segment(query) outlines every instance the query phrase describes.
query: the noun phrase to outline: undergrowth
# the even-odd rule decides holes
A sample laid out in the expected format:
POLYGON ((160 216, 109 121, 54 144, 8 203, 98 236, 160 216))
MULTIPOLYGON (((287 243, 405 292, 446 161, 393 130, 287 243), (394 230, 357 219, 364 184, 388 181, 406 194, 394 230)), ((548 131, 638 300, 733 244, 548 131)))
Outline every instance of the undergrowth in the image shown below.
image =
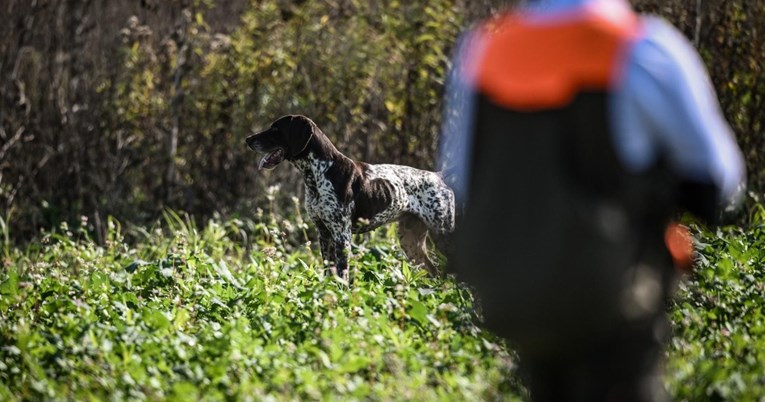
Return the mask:
MULTIPOLYGON (((215 219, 200 228, 182 214, 167 212, 161 224, 151 228, 124 227, 110 219, 104 246, 99 246, 90 238, 87 222, 43 234, 42 240, 21 249, 4 242, 0 280, 0 400, 519 400, 529 399, 520 382, 514 354, 499 340, 475 325, 472 294, 452 279, 433 279, 406 263, 395 240, 393 226, 356 239, 352 262, 355 280, 350 286, 325 273, 310 229, 299 214, 288 219, 257 211, 253 220, 215 219)), ((668 349, 666 384, 676 400, 763 400, 765 396, 765 250, 765 209, 758 207, 748 228, 694 229, 699 255, 695 271, 680 284, 676 299, 669 311, 675 333, 668 349)))
POLYGON ((674 333, 669 352, 667 382, 672 393, 680 399, 691 401, 716 400, 739 401, 764 401, 765 395, 765 208, 758 204, 755 208, 747 228, 731 227, 710 230, 696 227, 696 247, 698 256, 694 270, 686 280, 680 283, 675 301, 670 311, 674 333))
POLYGON ((105 247, 96 245, 85 230, 73 230, 65 225, 25 251, 14 250, 6 257, 0 280, 0 400, 26 399, 125 400, 345 400, 349 399, 408 400, 449 400, 512 399, 524 392, 515 378, 514 358, 496 339, 473 324, 471 294, 451 280, 435 280, 405 263, 391 230, 370 234, 354 251, 355 280, 350 287, 324 272, 317 253, 310 248, 308 229, 299 217, 288 221, 258 214, 265 224, 238 220, 211 221, 201 230, 184 217, 168 211, 162 225, 150 230, 133 228, 124 232, 119 223, 111 219, 105 247))

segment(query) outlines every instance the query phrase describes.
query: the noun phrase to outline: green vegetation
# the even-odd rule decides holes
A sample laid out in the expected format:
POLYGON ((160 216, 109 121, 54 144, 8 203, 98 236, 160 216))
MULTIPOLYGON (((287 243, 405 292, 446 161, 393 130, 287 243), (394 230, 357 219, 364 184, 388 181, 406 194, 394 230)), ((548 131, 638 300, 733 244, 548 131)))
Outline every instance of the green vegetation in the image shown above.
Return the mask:
MULTIPOLYGON (((452 280, 433 280, 403 261, 391 228, 360 238, 354 251, 355 281, 351 287, 324 274, 315 251, 310 251, 310 229, 298 214, 292 220, 260 212, 256 221, 212 220, 200 230, 189 219, 167 211, 161 226, 123 229, 117 221, 109 220, 105 247, 91 240, 86 221, 71 229, 66 224, 26 249, 5 248, 0 287, 0 399, 132 399, 287 400, 295 399, 464 400, 527 399, 515 366, 516 358, 502 342, 475 326, 472 293, 452 280)), ((748 230, 728 229, 710 232, 697 229, 700 258, 696 271, 681 287, 671 312, 675 333, 669 351, 667 384, 678 400, 755 400, 765 396, 765 314, 765 274, 761 268, 765 257, 765 209, 759 207, 748 230)))
POLYGON ((394 243, 394 231, 375 233, 355 251, 355 281, 352 288, 327 275, 304 241, 292 243, 289 239, 304 239, 306 226, 298 221, 264 224, 210 221, 203 230, 169 212, 163 229, 121 231, 118 223, 110 221, 106 247, 96 246, 84 232, 63 227, 24 253, 13 249, 0 276, 0 400, 19 398, 123 399, 244 400, 338 399, 476 400, 523 392, 514 379, 513 357, 494 338, 471 323, 472 295, 452 281, 437 281, 425 278, 424 271, 408 267, 394 243), (125 244, 124 235, 137 239, 135 248, 125 244))
POLYGON ((674 326, 674 337, 672 341, 668 369, 670 387, 673 393, 688 401, 713 400, 749 401, 765 399, 765 208, 760 203, 755 207, 747 229, 735 228, 712 231, 699 230, 696 235, 699 258, 690 280, 681 283, 675 303, 670 313, 674 326))

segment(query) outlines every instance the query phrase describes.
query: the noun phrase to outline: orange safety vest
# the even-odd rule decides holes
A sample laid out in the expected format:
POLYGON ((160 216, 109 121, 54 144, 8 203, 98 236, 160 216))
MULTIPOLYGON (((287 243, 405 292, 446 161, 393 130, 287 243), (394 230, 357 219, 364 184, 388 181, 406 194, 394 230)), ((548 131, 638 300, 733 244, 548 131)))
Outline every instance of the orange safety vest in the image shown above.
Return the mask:
POLYGON ((507 14, 487 25, 484 31, 487 42, 483 57, 478 63, 477 85, 479 90, 491 98, 494 102, 515 110, 532 110, 562 107, 571 101, 577 93, 583 90, 607 90, 613 88, 619 77, 623 59, 630 43, 640 35, 640 25, 637 16, 630 12, 619 12, 609 15, 593 10, 564 21, 535 21, 518 14, 507 14))
MULTIPOLYGON (((487 24, 484 35, 487 42, 483 57, 478 63, 476 82, 478 89, 495 103, 514 110, 525 111, 561 108, 572 102, 580 91, 608 91, 618 84, 622 75, 623 61, 630 44, 641 35, 640 21, 634 13, 619 9, 600 9, 591 10, 561 22, 547 21, 534 21, 519 14, 506 14, 487 24)), ((692 264, 692 244, 690 234, 685 226, 672 223, 667 228, 665 239, 667 247, 678 269, 687 270, 692 264)))

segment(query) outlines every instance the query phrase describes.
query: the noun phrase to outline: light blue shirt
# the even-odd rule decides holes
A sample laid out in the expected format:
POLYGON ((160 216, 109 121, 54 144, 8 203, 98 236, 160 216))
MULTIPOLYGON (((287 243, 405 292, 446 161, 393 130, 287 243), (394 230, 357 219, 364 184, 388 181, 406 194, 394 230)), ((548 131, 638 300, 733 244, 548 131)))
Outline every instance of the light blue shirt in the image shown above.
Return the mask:
MULTIPOLYGON (((717 188, 720 205, 733 203, 742 195, 745 185, 745 169, 743 157, 730 128, 722 115, 715 93, 700 57, 683 35, 668 23, 656 17, 642 17, 643 34, 627 54, 625 74, 611 99, 612 130, 617 153, 627 170, 638 172, 650 168, 660 155, 666 157, 673 171, 681 177, 696 182, 712 184, 717 188)), ((458 44, 453 66, 448 82, 439 164, 460 202, 466 202, 472 141, 470 137, 476 94, 467 76, 471 76, 469 61, 481 56, 483 43, 469 31, 458 44)), ((625 0, 541 0, 525 5, 524 12, 532 18, 561 18, 582 7, 625 0)))

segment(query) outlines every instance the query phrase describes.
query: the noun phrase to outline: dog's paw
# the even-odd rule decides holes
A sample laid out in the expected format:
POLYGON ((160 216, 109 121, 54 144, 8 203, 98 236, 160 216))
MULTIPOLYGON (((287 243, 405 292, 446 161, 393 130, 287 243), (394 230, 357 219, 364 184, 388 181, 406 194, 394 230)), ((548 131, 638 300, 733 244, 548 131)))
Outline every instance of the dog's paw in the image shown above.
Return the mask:
POLYGON ((350 270, 346 269, 339 272, 335 265, 331 265, 326 268, 326 274, 328 275, 336 281, 346 286, 349 286, 350 282, 349 274, 350 270))

